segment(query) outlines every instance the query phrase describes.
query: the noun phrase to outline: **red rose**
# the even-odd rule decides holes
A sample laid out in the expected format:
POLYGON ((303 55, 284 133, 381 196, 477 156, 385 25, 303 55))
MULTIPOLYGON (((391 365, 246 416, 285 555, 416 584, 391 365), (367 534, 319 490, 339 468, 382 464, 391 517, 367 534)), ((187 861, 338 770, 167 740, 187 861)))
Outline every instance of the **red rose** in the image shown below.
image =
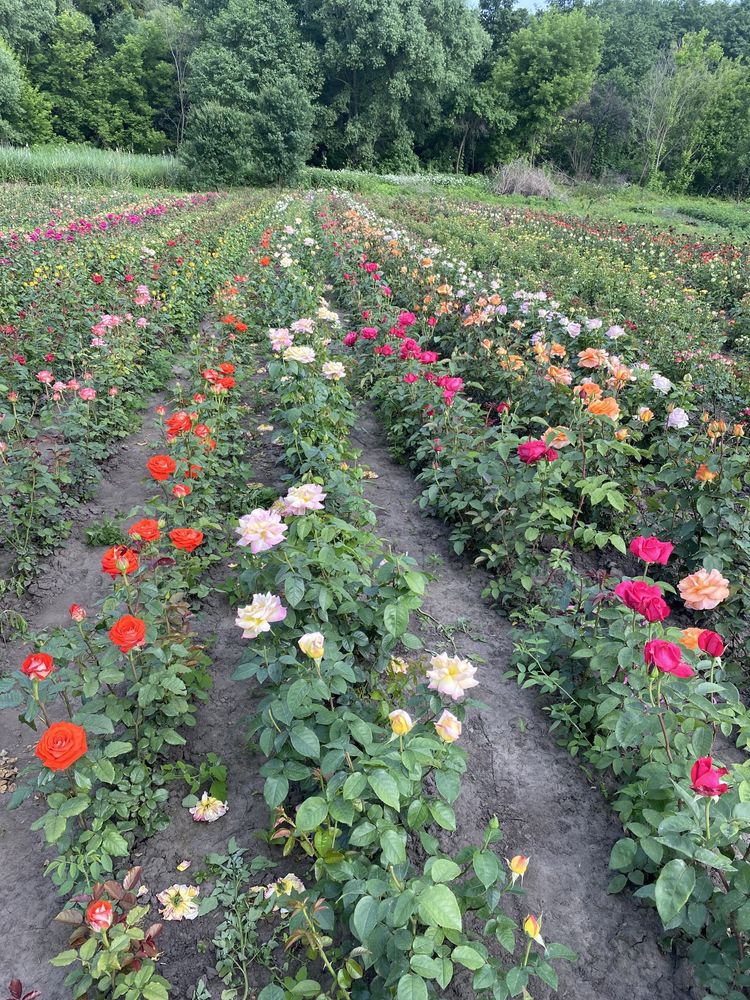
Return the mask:
POLYGON ((26 657, 20 669, 27 676, 35 680, 45 680, 54 670, 54 662, 51 656, 47 653, 35 652, 26 657))
POLYGON ((98 285, 102 283, 104 279, 102 275, 97 273, 93 273, 91 277, 93 282, 98 285))
MULTIPOLYGON (((235 367, 232 363, 224 362, 219 366, 221 371, 225 374, 232 375, 235 371, 235 367)), ((235 327, 238 328, 239 324, 235 324, 235 327)))
POLYGON ((202 466, 195 464, 189 464, 188 468, 185 473, 185 478, 192 479, 196 479, 203 470, 202 466))
POLYGON ((172 489, 172 495, 176 498, 181 499, 186 497, 190 494, 191 490, 189 486, 182 484, 175 484, 172 489))
POLYGON ((69 613, 73 621, 80 624, 87 616, 86 610, 83 606, 76 604, 72 604, 69 609, 69 613))
POLYGON ((198 530, 190 528, 180 528, 170 531, 169 536, 172 542, 175 547, 190 553, 202 543, 204 536, 202 532, 198 530))
POLYGON ((168 437, 171 438, 190 430, 192 423, 190 415, 185 411, 178 411, 168 417, 165 422, 168 428, 168 437))
POLYGON ((728 773, 728 768, 713 767, 712 756, 697 759, 691 770, 691 785, 694 791, 703 796, 718 797, 728 791, 728 785, 718 780, 728 773))
POLYGON ((146 542, 154 542, 159 540, 160 536, 160 532, 158 522, 154 519, 147 518, 139 521, 130 526, 127 533, 131 537, 139 539, 146 542))
POLYGON ((148 461, 146 466, 153 479, 160 482, 166 481, 175 471, 177 467, 176 461, 170 456, 166 455, 154 455, 148 461))
POLYGON ((644 658, 647 666, 655 666, 661 672, 668 673, 680 678, 687 678, 693 676, 694 672, 690 666, 682 660, 682 651, 679 646, 669 641, 656 639, 646 643, 644 650, 644 658))
POLYGON ((141 619, 128 614, 123 616, 110 628, 108 635, 111 641, 125 654, 144 643, 146 630, 145 622, 141 619))
POLYGON ((541 460, 547 450, 547 446, 543 440, 531 440, 518 445, 517 452, 519 459, 526 464, 533 464, 541 460))
POLYGON ((139 563, 138 555, 132 550, 123 545, 114 546, 106 551, 102 557, 101 564, 103 572, 104 572, 115 578, 123 574, 129 574, 138 569, 139 563))
POLYGON ((54 771, 65 770, 88 751, 85 729, 68 721, 55 722, 46 730, 38 742, 35 750, 35 754, 47 768, 54 771))
POLYGON ((673 550, 673 545, 668 542, 663 542, 654 536, 647 537, 639 536, 632 540, 629 547, 629 551, 647 564, 655 563, 657 564, 666 565, 673 550))
POLYGON ((710 656, 716 658, 723 656, 725 646, 722 637, 717 633, 710 630, 703 630, 698 637, 698 647, 710 656))

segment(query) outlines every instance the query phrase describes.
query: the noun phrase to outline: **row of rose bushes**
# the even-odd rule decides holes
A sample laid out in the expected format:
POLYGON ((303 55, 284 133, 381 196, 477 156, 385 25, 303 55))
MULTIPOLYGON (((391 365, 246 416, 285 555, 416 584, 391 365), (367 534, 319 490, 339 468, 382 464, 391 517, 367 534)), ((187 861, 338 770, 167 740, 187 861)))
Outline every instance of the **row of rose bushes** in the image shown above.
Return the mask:
POLYGON ((0 293, 6 306, 2 348, 6 362, 0 384, 0 533, 5 551, 3 566, 4 586, 20 591, 34 575, 40 557, 64 540, 76 505, 95 489, 103 463, 132 428, 146 395, 167 382, 182 337, 201 320, 217 282, 242 265, 241 232, 254 211, 252 200, 232 198, 224 202, 201 195, 171 203, 78 223, 75 239, 21 240, 9 245, 0 273, 0 293), (114 224, 120 218, 125 229, 114 224))
MULTIPOLYGON (((566 257, 587 262, 594 260, 608 269, 618 266, 638 275, 642 282, 657 282, 660 293, 666 284, 682 291, 689 301, 692 296, 708 302, 716 309, 730 310, 746 293, 750 276, 750 260, 746 244, 732 244, 718 237, 699 238, 695 234, 622 223, 601 222, 570 215, 504 205, 440 205, 441 214, 477 219, 484 234, 502 229, 508 241, 520 239, 539 243, 551 259, 554 252, 566 257)), ((563 260, 556 264, 562 271, 563 260)))
MULTIPOLYGON (((498 276, 489 276, 486 288, 475 274, 450 284, 453 261, 435 246, 430 257, 408 232, 398 231, 346 203, 337 242, 354 241, 342 273, 340 298, 353 310, 368 312, 364 332, 350 331, 347 342, 370 345, 376 372, 389 373, 394 359, 413 363, 393 415, 395 436, 409 435, 400 422, 408 418, 419 433, 426 415, 430 435, 415 443, 427 478, 431 459, 452 440, 456 458, 438 463, 440 477, 450 476, 456 548, 464 548, 479 522, 493 525, 480 547, 489 569, 497 570, 492 596, 511 598, 520 586, 529 591, 535 576, 544 580, 557 559, 569 560, 571 547, 626 550, 626 539, 644 528, 646 534, 668 529, 679 559, 678 571, 702 562, 732 573, 737 583, 722 618, 736 654, 744 653, 750 544, 748 505, 743 493, 747 472, 746 415, 729 400, 718 403, 691 377, 676 383, 641 358, 637 341, 622 327, 608 326, 602 318, 565 314, 549 293, 512 290, 504 295, 498 276), (377 310, 395 296, 414 305, 414 325, 399 340, 377 310), (441 380, 450 379, 451 388, 439 387, 449 405, 430 408, 435 389, 415 337, 430 348, 427 365, 439 363, 441 380), (530 438, 523 447, 530 467, 521 478, 507 475, 507 461, 515 446, 530 438)), ((430 483, 433 497, 440 486, 430 483)))
POLYGON ((337 332, 336 316, 317 297, 322 290, 321 248, 284 202, 269 253, 271 266, 252 291, 276 307, 267 377, 276 402, 272 424, 294 484, 277 503, 242 516, 237 531, 243 556, 235 588, 237 624, 249 646, 235 677, 260 682, 265 692, 253 725, 254 740, 263 755, 264 797, 272 812, 271 841, 297 862, 298 870, 257 889, 257 901, 285 925, 288 946, 300 945, 319 962, 319 976, 268 984, 259 995, 264 1000, 301 996, 427 998, 445 989, 462 968, 472 973, 471 987, 478 995, 519 996, 536 975, 556 989, 552 959, 574 957, 564 946, 543 943, 539 920, 530 914, 524 922, 520 950, 517 924, 501 909, 505 893, 515 893, 529 859, 517 854, 506 868, 491 847, 500 837, 496 819, 487 827, 482 844, 451 853, 443 839, 457 827, 454 808, 467 760, 459 745, 465 709, 475 703, 465 694, 479 683, 474 665, 443 652, 426 661, 419 638, 408 631, 410 613, 419 606, 426 580, 409 557, 393 554, 371 531, 375 515, 360 493, 361 474, 348 441, 353 402, 344 384, 346 367, 328 354, 328 345, 337 332), (475 916, 483 920, 485 932, 513 956, 508 967, 473 929, 475 916), (399 643, 413 654, 393 656, 399 643))
MULTIPOLYGON (((35 762, 21 775, 10 805, 16 808, 32 794, 44 798, 47 808, 32 825, 58 853, 46 867, 59 892, 70 899, 57 918, 73 928, 70 945, 52 964, 72 968, 64 983, 73 997, 164 1000, 171 986, 157 971, 159 922, 145 926, 149 906, 138 886, 141 868, 128 866, 135 845, 166 825, 167 787, 175 748, 184 746, 199 703, 209 698, 211 660, 204 641, 191 625, 193 606, 207 596, 206 573, 228 550, 224 520, 234 515, 250 474, 240 446, 247 409, 239 393, 240 366, 253 364, 245 351, 235 351, 246 326, 226 311, 246 276, 238 275, 219 285, 216 305, 224 314, 220 323, 204 323, 184 351, 188 375, 177 390, 171 411, 160 405, 162 448, 148 459, 143 472, 158 490, 124 531, 123 541, 102 554, 101 569, 112 578, 112 589, 97 608, 70 606, 71 624, 26 638, 34 643, 16 675, 0 680, 3 704, 19 708, 22 720, 39 732, 35 762)), ((216 265, 220 273, 231 274, 260 236, 263 212, 247 217, 225 233, 226 257, 216 265)), ((176 884, 158 894, 165 920, 184 915, 184 888, 176 884)), ((213 818, 221 806, 207 791, 190 808, 196 821, 213 818)))
MULTIPOLYGON (((479 271, 479 279, 490 295, 494 289, 506 294, 513 288, 553 289, 557 302, 555 306, 574 323, 584 318, 604 318, 603 331, 615 328, 619 351, 632 344, 667 376, 679 382, 686 374, 709 380, 711 391, 724 397, 735 391, 737 378, 747 381, 746 363, 738 367, 721 352, 725 341, 747 333, 746 322, 742 317, 739 288, 731 310, 722 310, 707 297, 705 287, 693 285, 693 275, 672 259, 655 269, 651 260, 636 259, 630 266, 613 257, 607 245, 582 243, 561 230, 555 240, 540 230, 533 219, 519 219, 517 228, 499 225, 494 209, 475 208, 465 213, 448 204, 390 203, 375 198, 373 204, 403 220, 429 252, 435 242, 441 248, 439 266, 455 293, 479 271), (493 287, 492 280, 501 277, 493 287)), ((587 332, 584 324, 582 340, 586 343, 587 332)))
MULTIPOLYGON (((571 750, 613 783, 612 802, 627 831, 612 853, 612 892, 629 885, 656 905, 668 935, 685 934, 698 977, 710 996, 739 998, 750 981, 750 864, 746 859, 750 817, 750 766, 734 762, 730 774, 713 758, 749 744, 750 726, 721 637, 735 632, 735 650, 743 649, 743 529, 713 496, 720 478, 684 476, 685 441, 672 436, 680 427, 662 416, 660 433, 681 475, 665 480, 678 498, 685 481, 705 526, 713 527, 724 560, 685 547, 685 533, 664 493, 657 494, 660 506, 631 507, 622 485, 623 469, 631 467, 644 495, 655 487, 641 451, 634 422, 617 422, 623 402, 609 364, 598 392, 570 392, 564 425, 555 420, 560 397, 540 391, 540 380, 521 381, 490 424, 484 407, 467 399, 459 358, 444 359, 432 348, 447 325, 458 338, 463 318, 425 306, 424 296, 400 299, 400 282, 426 271, 428 286, 446 281, 423 250, 415 255, 409 239, 345 203, 317 202, 316 214, 339 301, 351 309, 352 327, 342 339, 358 359, 361 378, 378 403, 392 446, 419 471, 423 504, 457 526, 456 547, 476 551, 493 572, 490 590, 516 608, 520 622, 514 667, 521 683, 544 691, 553 723, 571 750), (630 579, 586 563, 578 550, 581 543, 627 549, 641 562, 630 579), (613 530, 597 518, 596 508, 605 503, 624 518, 613 530), (681 607, 677 610, 664 599, 674 592, 681 607)), ((732 467, 735 481, 741 478, 746 449, 737 455, 724 430, 702 442, 707 470, 732 467)), ((733 505, 746 517, 746 502, 737 495, 733 505)))

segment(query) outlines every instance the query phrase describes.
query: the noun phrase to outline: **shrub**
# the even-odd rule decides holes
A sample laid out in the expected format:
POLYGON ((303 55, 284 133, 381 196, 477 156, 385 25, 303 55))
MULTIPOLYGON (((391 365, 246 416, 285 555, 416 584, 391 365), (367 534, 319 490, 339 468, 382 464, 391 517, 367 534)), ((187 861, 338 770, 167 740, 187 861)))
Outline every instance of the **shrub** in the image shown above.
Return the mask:
POLYGON ((553 198, 559 196, 559 190, 547 168, 534 167, 526 159, 518 158, 497 168, 491 176, 490 184, 494 193, 501 195, 515 194, 548 198, 553 198))
POLYGON ((180 159, 195 184, 214 186, 240 184, 247 180, 249 172, 252 123, 247 113, 210 101, 192 108, 186 123, 186 137, 180 152, 180 159))

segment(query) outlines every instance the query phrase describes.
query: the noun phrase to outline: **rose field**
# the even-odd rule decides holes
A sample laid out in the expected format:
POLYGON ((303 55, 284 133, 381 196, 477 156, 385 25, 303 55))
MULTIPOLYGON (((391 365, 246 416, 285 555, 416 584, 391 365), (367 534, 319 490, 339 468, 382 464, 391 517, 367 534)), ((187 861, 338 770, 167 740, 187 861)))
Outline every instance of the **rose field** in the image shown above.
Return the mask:
POLYGON ((343 187, 189 192, 0 186, 0 700, 3 902, 0 912, 0 985, 11 1000, 264 1000, 465 997, 588 1000, 737 1000, 750 996, 750 470, 750 247, 744 225, 698 220, 667 226, 504 199, 381 183, 368 193, 343 187))

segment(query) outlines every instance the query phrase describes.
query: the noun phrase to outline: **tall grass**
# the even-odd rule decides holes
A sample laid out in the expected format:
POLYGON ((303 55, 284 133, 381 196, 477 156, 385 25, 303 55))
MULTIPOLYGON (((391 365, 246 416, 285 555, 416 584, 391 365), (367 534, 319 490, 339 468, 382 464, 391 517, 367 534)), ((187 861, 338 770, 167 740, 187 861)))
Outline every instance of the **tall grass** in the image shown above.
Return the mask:
POLYGON ((186 180, 183 168, 173 156, 140 154, 95 149, 81 146, 42 146, 30 148, 0 146, 0 182, 25 182, 35 184, 53 183, 80 186, 99 186, 109 188, 135 187, 152 188, 156 187, 175 188, 185 187, 186 180))

